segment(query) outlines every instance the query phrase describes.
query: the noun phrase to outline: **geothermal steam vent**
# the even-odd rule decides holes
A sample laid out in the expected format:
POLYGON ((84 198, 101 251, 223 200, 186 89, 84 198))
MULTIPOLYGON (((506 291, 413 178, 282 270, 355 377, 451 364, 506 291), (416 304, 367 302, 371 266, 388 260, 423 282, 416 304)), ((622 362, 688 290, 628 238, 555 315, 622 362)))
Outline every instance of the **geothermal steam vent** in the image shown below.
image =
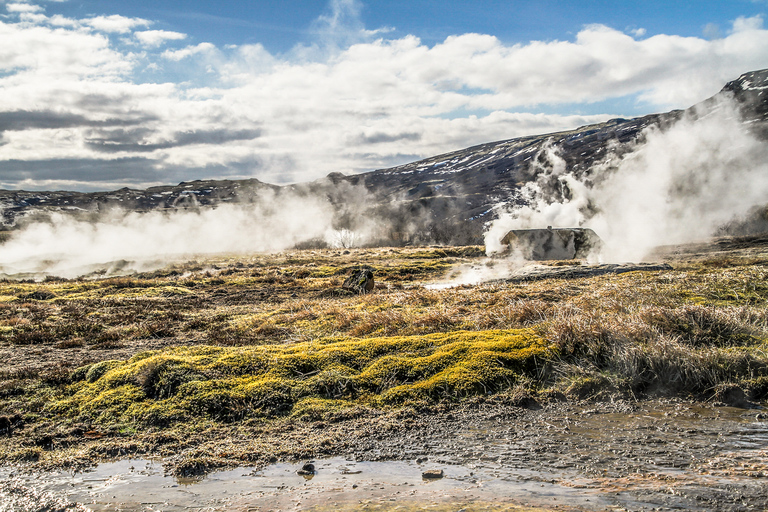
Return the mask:
POLYGON ((526 260, 558 260, 584 258, 599 251, 602 245, 602 240, 593 230, 586 228, 554 228, 550 226, 546 229, 523 229, 509 231, 500 242, 508 246, 510 251, 519 251, 526 260))

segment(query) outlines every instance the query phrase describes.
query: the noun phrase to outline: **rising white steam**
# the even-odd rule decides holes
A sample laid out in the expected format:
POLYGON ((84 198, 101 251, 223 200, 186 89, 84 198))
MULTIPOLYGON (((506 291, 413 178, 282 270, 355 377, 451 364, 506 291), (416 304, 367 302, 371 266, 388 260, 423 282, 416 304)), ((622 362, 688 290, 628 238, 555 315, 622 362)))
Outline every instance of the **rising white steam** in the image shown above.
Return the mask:
POLYGON ((252 203, 237 205, 223 205, 214 209, 159 211, 144 213, 116 211, 95 223, 61 214, 54 214, 47 222, 35 222, 16 232, 0 251, 0 273, 8 275, 38 277, 43 274, 72 278, 99 270, 119 273, 156 268, 167 264, 170 260, 197 255, 285 250, 303 241, 314 239, 328 239, 332 242, 336 232, 332 227, 333 209, 328 201, 319 198, 263 194, 252 203))
POLYGON ((749 124, 742 122, 737 109, 725 99, 704 109, 688 111, 682 119, 666 130, 653 126, 646 129, 635 149, 614 161, 605 161, 593 168, 594 185, 577 180, 572 174, 563 171, 564 163, 553 148, 547 148, 541 160, 548 164, 537 180, 522 191, 529 204, 505 214, 491 225, 486 234, 486 245, 490 253, 499 251, 501 238, 510 229, 583 226, 593 228, 605 243, 603 259, 614 262, 640 261, 656 246, 689 242, 711 236, 725 223, 745 216, 754 206, 768 204, 768 146, 750 132, 749 124), (553 183, 568 190, 567 199, 554 199, 553 183))
POLYGON ((533 159, 532 167, 537 179, 528 183, 521 188, 519 197, 526 205, 517 208, 505 214, 491 224, 485 234, 485 243, 488 254, 494 254, 506 249, 501 243, 502 238, 512 229, 544 228, 549 227, 570 227, 581 226, 586 220, 585 213, 589 205, 589 191, 586 185, 579 181, 570 173, 566 172, 566 162, 558 153, 558 148, 550 142, 545 143, 538 156, 533 159), (562 200, 563 193, 567 188, 571 199, 562 200))

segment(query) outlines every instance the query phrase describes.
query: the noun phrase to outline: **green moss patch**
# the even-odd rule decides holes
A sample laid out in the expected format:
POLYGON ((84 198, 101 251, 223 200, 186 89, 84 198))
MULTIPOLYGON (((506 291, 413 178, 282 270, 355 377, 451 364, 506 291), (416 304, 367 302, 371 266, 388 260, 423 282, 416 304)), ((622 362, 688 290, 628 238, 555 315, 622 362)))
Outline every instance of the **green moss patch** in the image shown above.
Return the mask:
POLYGON ((234 421, 253 416, 268 418, 283 415, 314 416, 319 407, 333 408, 362 405, 385 407, 398 404, 460 398, 472 395, 496 392, 513 386, 519 379, 536 371, 538 363, 551 359, 552 353, 546 342, 529 329, 473 332, 463 331, 439 334, 368 339, 325 339, 290 345, 238 347, 183 347, 141 353, 124 362, 107 361, 76 370, 72 377, 82 380, 72 385, 78 389, 69 397, 49 405, 51 411, 84 421, 111 424, 165 425, 197 417, 217 421, 234 421))

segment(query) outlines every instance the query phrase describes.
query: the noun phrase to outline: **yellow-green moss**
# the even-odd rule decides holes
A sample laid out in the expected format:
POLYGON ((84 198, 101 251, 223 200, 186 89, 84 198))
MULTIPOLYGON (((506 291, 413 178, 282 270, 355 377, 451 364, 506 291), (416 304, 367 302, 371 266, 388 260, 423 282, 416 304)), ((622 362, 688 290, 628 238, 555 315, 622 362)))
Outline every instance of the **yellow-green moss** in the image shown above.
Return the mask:
POLYGON ((504 331, 458 332, 372 339, 329 338, 291 345, 228 348, 204 346, 182 347, 138 354, 126 362, 106 361, 87 368, 85 379, 71 397, 56 404, 54 408, 58 411, 103 422, 164 424, 191 417, 201 417, 229 421, 251 416, 272 417, 283 414, 311 415, 313 400, 327 400, 345 404, 397 405, 409 397, 417 401, 447 399, 497 391, 511 387, 520 377, 535 371, 537 358, 542 362, 552 355, 546 343, 530 329, 504 331))

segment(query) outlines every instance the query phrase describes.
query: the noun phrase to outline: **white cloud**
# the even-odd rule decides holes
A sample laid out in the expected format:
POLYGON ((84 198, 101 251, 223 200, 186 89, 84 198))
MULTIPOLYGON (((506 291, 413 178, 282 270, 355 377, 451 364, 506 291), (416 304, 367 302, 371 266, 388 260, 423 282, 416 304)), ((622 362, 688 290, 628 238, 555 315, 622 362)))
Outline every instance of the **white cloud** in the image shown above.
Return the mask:
POLYGON ((40 12, 44 10, 41 6, 24 3, 6 3, 6 8, 9 12, 16 13, 33 13, 40 12))
POLYGON ((186 34, 171 31, 159 30, 148 30, 146 31, 135 32, 134 35, 141 44, 147 47, 156 47, 161 45, 168 41, 181 40, 187 38, 186 34))
POLYGON ((733 24, 733 33, 748 31, 754 31, 762 29, 763 25, 763 20, 762 16, 758 15, 753 17, 740 17, 735 20, 733 24))
POLYGON ((178 50, 167 50, 161 55, 166 59, 174 61, 179 61, 188 57, 202 53, 214 51, 216 50, 215 44, 207 43, 201 43, 195 46, 191 46, 178 50))
POLYGON ((89 18, 83 21, 83 24, 90 26, 95 29, 100 31, 125 34, 129 32, 134 28, 140 26, 147 26, 152 23, 147 20, 139 18, 131 18, 118 15, 112 15, 108 16, 100 16, 89 18))
POLYGON ((61 15, 55 15, 48 18, 44 21, 53 26, 64 27, 68 27, 72 28, 77 27, 80 25, 78 21, 70 18, 67 18, 61 15))
MULTIPOLYGON (((72 77, 83 79, 90 76, 111 77, 131 71, 130 56, 111 48, 109 40, 101 35, 89 34, 73 29, 0 23, 0 39, 13 42, 10 44, 0 45, 0 70, 11 74, 0 81, 3 91, 0 97, 0 104, 4 104, 2 96, 8 97, 15 86, 30 90, 49 90, 56 87, 58 82, 63 82, 72 77)), ((17 103, 15 108, 22 108, 30 104, 17 103)), ((34 103, 37 98, 29 98, 34 103)))

